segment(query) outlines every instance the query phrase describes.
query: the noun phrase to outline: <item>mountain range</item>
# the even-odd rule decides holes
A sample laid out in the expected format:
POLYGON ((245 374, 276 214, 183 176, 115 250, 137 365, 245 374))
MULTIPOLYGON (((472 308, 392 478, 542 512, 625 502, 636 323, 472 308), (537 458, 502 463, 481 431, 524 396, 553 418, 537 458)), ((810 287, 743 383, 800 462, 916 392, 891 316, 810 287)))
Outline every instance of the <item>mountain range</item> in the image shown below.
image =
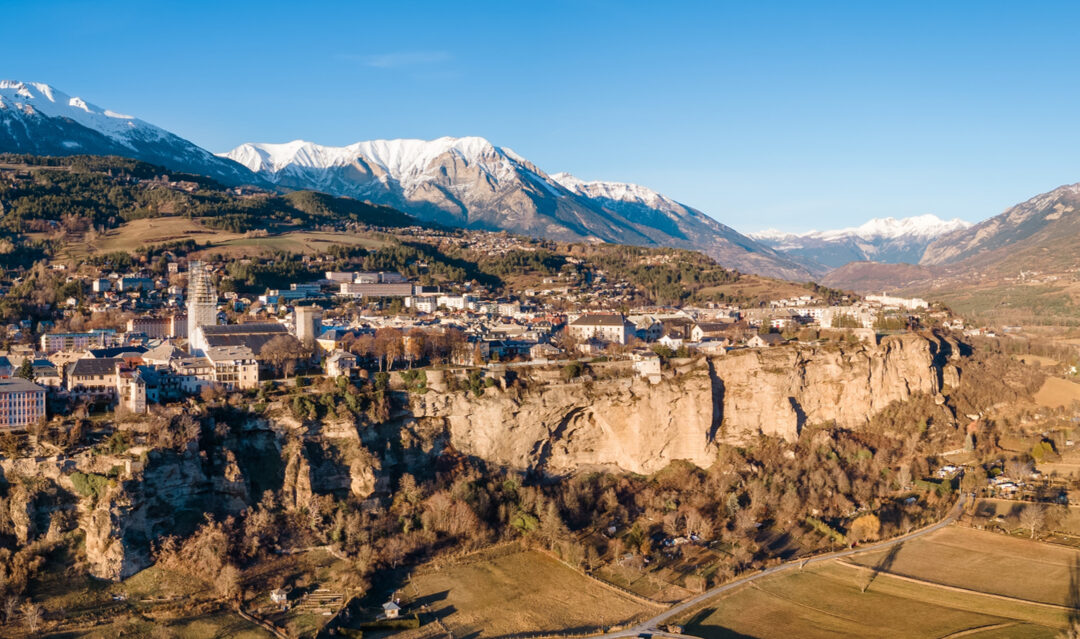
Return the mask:
POLYGON ((916 264, 920 262, 927 247, 942 235, 972 227, 971 223, 957 218, 947 221, 930 214, 900 219, 891 217, 873 219, 859 226, 834 230, 797 233, 769 230, 748 234, 754 239, 811 265, 818 265, 825 270, 837 268, 851 262, 871 261, 886 263, 903 263, 916 264))
POLYGON ((643 187, 618 183, 582 181, 565 174, 552 177, 520 155, 478 137, 368 141, 342 147, 331 147, 300 141, 283 144, 246 144, 218 156, 174 134, 136 118, 105 109, 41 83, 0 81, 0 151, 44 155, 121 155, 160 165, 168 169, 206 175, 228 185, 247 184, 282 190, 310 189, 391 206, 417 217, 450 226, 507 231, 558 240, 678 247, 703 251, 725 266, 743 271, 798 280, 810 279, 812 271, 793 259, 738 232, 699 211, 643 187))
POLYGON ((261 180, 243 166, 229 160, 220 158, 206 150, 172 133, 136 118, 104 109, 77 97, 72 97, 45 84, 0 80, 0 151, 41 155, 115 155, 132 158, 164 166, 170 169, 208 176, 224 184, 260 184, 261 180))
POLYGON ((313 190, 389 206, 421 218, 450 226, 506 231, 565 241, 607 242, 701 250, 728 268, 800 281, 817 277, 830 286, 866 290, 921 285, 953 287, 978 278, 1026 277, 1029 272, 1070 274, 1080 266, 1075 239, 1080 233, 1080 185, 1067 185, 1028 200, 978 224, 929 216, 875 219, 857 227, 802 233, 767 231, 744 235, 694 208, 640 185, 609 181, 585 181, 567 173, 548 173, 509 148, 497 146, 480 137, 365 141, 342 147, 324 146, 300 140, 282 144, 249 143, 216 155, 177 135, 139 119, 108 110, 40 83, 0 81, 0 152, 46 155, 121 155, 160 165, 172 170, 206 175, 226 185, 249 184, 278 191, 313 190))
POLYGON ((699 211, 642 186, 613 182, 584 181, 566 173, 549 174, 509 148, 496 146, 481 137, 441 138, 432 141, 406 139, 365 141, 342 147, 324 146, 300 140, 282 144, 244 144, 222 155, 253 171, 263 180, 281 188, 309 189, 386 204, 424 219, 452 226, 507 231, 565 241, 610 242, 650 246, 666 246, 704 251, 723 265, 750 272, 790 279, 808 279, 813 274, 803 264, 742 234, 699 211))

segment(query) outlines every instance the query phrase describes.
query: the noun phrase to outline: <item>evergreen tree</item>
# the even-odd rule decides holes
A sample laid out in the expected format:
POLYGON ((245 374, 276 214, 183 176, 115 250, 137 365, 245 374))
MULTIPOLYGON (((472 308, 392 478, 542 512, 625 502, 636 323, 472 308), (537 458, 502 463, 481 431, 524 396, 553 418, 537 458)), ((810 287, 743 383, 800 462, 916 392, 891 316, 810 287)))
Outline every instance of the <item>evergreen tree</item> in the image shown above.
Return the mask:
POLYGON ((15 374, 16 376, 30 381, 34 380, 33 366, 30 358, 25 358, 15 374))

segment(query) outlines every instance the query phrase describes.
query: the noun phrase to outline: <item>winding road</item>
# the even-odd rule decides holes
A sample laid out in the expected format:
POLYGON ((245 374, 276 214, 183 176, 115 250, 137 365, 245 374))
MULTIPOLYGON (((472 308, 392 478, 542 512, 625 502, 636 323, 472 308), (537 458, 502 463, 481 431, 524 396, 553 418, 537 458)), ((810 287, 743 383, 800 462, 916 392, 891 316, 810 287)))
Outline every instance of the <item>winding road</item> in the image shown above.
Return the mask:
POLYGON ((692 636, 668 632, 658 628, 718 595, 746 585, 759 579, 812 564, 863 553, 885 549, 934 532, 948 526, 958 518, 968 497, 966 493, 961 493, 957 501, 946 516, 941 521, 915 531, 874 544, 792 561, 774 566, 725 584, 717 586, 679 604, 648 620, 629 628, 597 636, 607 638, 646 636, 682 639, 697 639, 692 636))

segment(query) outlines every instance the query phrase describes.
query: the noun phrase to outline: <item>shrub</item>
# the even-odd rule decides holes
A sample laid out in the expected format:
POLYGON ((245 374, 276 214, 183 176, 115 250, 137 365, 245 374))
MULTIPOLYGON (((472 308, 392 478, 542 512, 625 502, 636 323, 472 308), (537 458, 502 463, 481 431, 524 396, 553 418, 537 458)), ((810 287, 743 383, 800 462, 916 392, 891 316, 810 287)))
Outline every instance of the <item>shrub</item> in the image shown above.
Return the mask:
POLYGON ((426 372, 422 370, 407 370, 400 373, 406 388, 409 392, 422 393, 426 392, 427 388, 427 383, 426 372))
POLYGON ((483 395, 486 387, 484 381, 485 377, 484 370, 476 369, 471 371, 469 377, 469 387, 475 396, 479 397, 483 395))
POLYGON ((100 445, 99 452, 110 454, 120 454, 126 451, 131 445, 129 433, 122 431, 116 431, 104 442, 100 445))
POLYGON ((390 374, 386 372, 379 372, 374 375, 374 381, 375 389, 381 391, 387 390, 389 387, 390 374))
POLYGON ((583 369, 583 365, 579 362, 571 362, 562 368, 561 375, 563 381, 568 381, 582 375, 583 369))
POLYGON ((420 627, 420 618, 416 615, 411 615, 392 619, 385 619, 368 622, 360 624, 361 629, 366 630, 389 629, 412 629, 420 627))
POLYGON ((88 474, 80 472, 76 472, 71 475, 71 479, 76 492, 85 497, 93 497, 95 500, 104 493, 111 481, 106 476, 95 474, 88 474))

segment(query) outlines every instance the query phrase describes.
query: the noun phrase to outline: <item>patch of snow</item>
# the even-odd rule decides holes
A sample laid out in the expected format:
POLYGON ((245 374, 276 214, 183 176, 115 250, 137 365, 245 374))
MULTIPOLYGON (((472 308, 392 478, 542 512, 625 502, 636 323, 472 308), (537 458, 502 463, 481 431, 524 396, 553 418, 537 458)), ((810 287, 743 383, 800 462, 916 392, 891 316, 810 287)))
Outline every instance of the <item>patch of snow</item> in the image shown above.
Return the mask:
POLYGON ((932 214, 928 214, 898 219, 891 217, 872 219, 859 226, 825 231, 811 231, 803 233, 788 233, 773 229, 747 234, 754 239, 788 242, 800 239, 835 240, 850 238, 856 238, 865 240, 911 238, 929 239, 950 232, 971 227, 973 223, 957 218, 946 221, 932 214))
POLYGON ((380 169, 407 189, 427 181, 432 177, 429 173, 439 158, 449 155, 467 165, 477 167, 497 181, 510 177, 524 160, 515 153, 496 147, 483 137, 443 137, 435 140, 404 139, 364 141, 341 147, 325 146, 302 140, 278 144, 264 143, 246 143, 218 156, 234 160, 252 170, 271 174, 278 173, 290 167, 317 169, 348 166, 359 161, 380 169))
POLYGON ((44 83, 29 83, 0 79, 0 102, 10 101, 19 111, 28 115, 37 114, 53 118, 66 118, 113 139, 120 144, 133 148, 133 139, 138 138, 144 140, 162 139, 171 136, 168 132, 136 118, 100 108, 78 97, 70 96, 44 83))

